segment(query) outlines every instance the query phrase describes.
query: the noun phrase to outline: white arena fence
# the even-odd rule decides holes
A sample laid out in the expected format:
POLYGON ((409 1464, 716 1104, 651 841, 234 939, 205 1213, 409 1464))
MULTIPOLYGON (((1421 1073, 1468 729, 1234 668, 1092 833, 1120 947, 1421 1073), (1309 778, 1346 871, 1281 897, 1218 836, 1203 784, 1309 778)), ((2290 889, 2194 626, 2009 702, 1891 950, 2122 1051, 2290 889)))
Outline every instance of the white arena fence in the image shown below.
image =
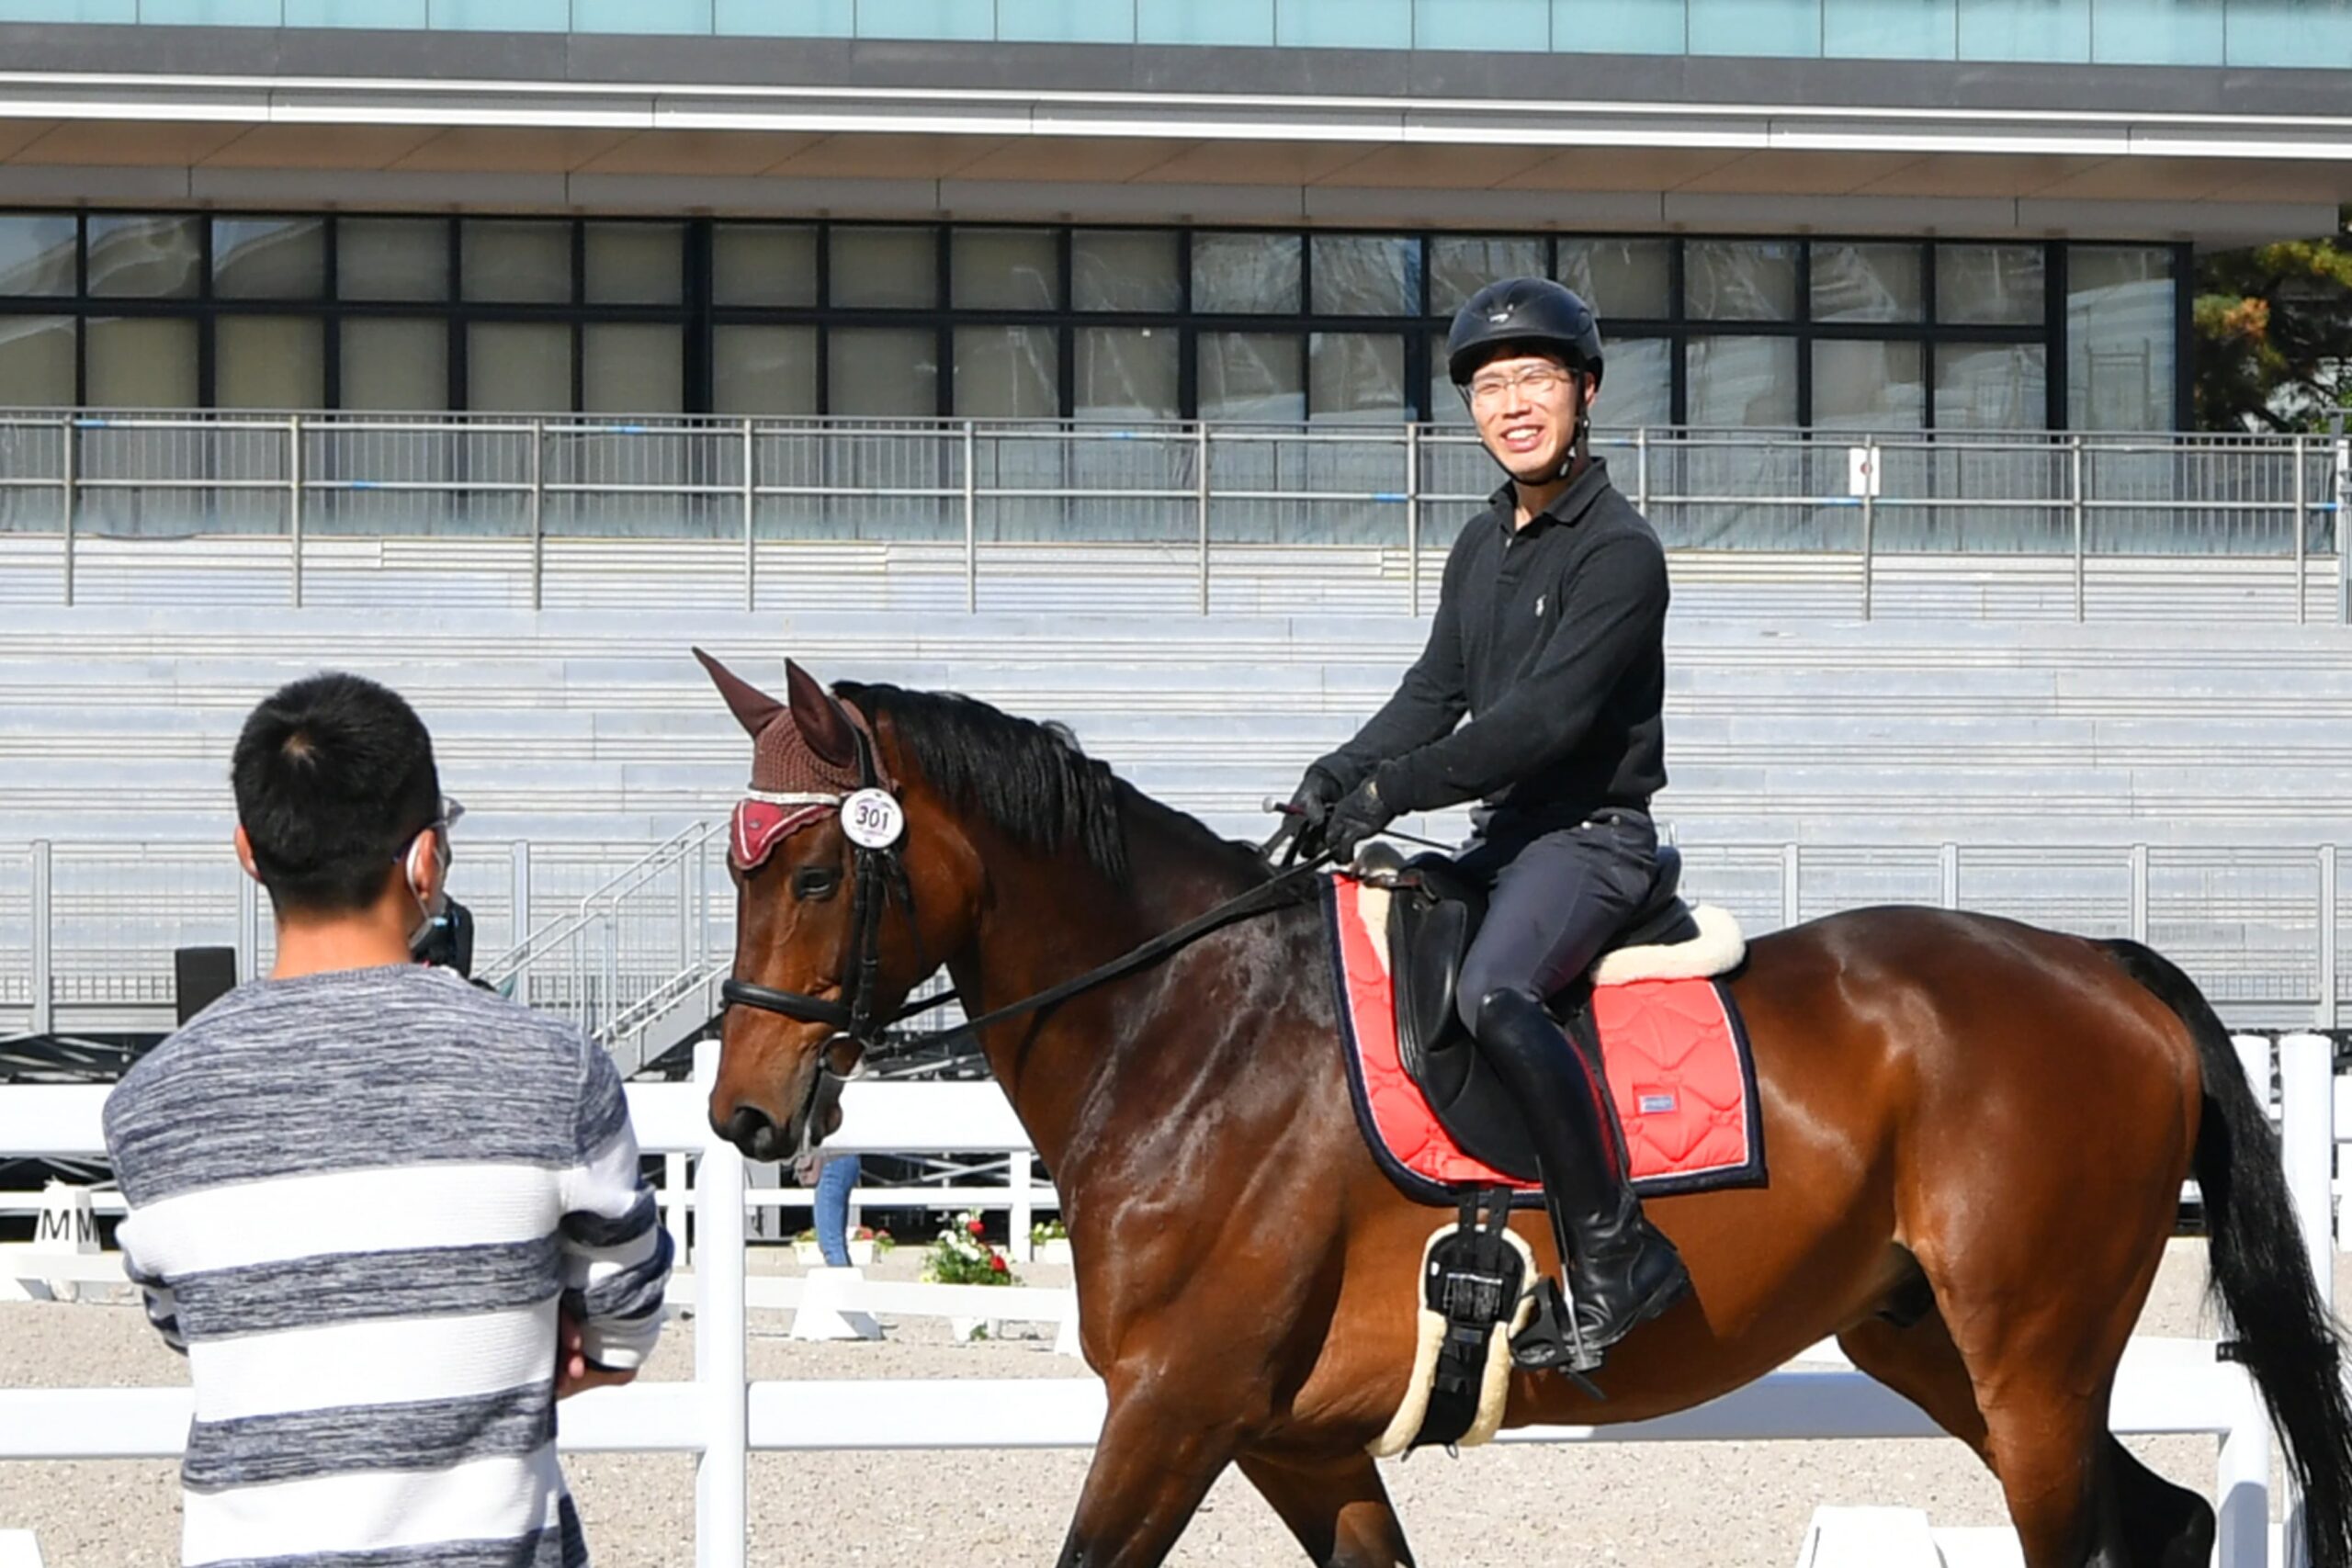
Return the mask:
MULTIPOLYGON (((743 1568, 748 1451, 1077 1448, 1091 1446, 1106 1408, 1102 1386, 1094 1379, 748 1381, 746 1373, 747 1292, 744 1160, 709 1131, 703 1105, 718 1063, 715 1043, 697 1047, 695 1083, 632 1086, 628 1092, 638 1135, 647 1152, 697 1156, 692 1202, 696 1325, 694 1379, 590 1392, 566 1405, 561 1443, 573 1451, 680 1451, 696 1454, 695 1568, 743 1568)), ((2121 1436, 2205 1434, 2216 1436, 2220 1568, 2283 1568, 2296 1558, 2291 1543, 2275 1551, 2268 1526, 2272 1436, 2252 1380, 2207 1341, 2139 1339, 2129 1349, 2113 1391, 2109 1426, 2121 1436)), ((1942 1435, 1914 1404, 1849 1367, 1790 1366, 1725 1397, 1667 1418, 1622 1426, 1532 1427, 1502 1434, 1507 1441, 1596 1442, 1787 1438, 1883 1439, 1942 1435)), ((0 1390, 0 1460, 159 1459, 180 1453, 193 1402, 183 1388, 0 1390)), ((2324 1291, 2333 1257, 2331 1171, 2337 1127, 2330 1042, 2306 1034, 2286 1036, 2276 1050, 2287 1169, 2310 1256, 2324 1291)), ((100 1154, 104 1086, 58 1086, 0 1090, 0 1153, 34 1158, 88 1159, 100 1154)), ((2254 1084, 2268 1099, 2273 1058, 2269 1042, 2242 1037, 2239 1050, 2254 1084)), ((950 1130, 873 1128, 860 1136, 907 1145, 950 1130)), ((999 1127, 963 1131, 996 1148, 999 1127)))

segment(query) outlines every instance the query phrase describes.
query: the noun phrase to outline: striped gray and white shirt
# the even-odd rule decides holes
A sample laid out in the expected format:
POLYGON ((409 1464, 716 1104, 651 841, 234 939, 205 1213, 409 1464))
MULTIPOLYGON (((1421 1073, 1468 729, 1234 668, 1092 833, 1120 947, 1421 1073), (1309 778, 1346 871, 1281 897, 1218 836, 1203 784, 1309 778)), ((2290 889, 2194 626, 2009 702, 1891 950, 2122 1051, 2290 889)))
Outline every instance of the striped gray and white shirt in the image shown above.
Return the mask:
POLYGON ((189 1357, 196 1406, 184 1461, 184 1563, 226 1568, 578 1568, 587 1555, 556 1459, 553 1381, 560 1303, 582 1323, 586 1355, 607 1368, 637 1367, 658 1338, 670 1254, 612 1063, 576 1031, 473 987, 447 971, 401 965, 251 983, 229 993, 135 1066, 107 1101, 104 1124, 116 1175, 130 1211, 118 1239, 157 1328, 189 1357))

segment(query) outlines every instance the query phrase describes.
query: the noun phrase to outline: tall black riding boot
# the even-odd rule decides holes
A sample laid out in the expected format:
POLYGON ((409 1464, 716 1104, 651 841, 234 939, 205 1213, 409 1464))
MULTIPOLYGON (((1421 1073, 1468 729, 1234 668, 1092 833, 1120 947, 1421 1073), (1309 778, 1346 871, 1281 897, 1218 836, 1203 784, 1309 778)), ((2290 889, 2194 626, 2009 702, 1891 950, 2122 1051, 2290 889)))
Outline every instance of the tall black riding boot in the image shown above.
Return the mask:
POLYGON ((1674 1246, 1647 1222, 1625 1174, 1624 1158, 1597 1064, 1589 1064, 1531 990, 1494 991, 1481 999, 1476 1042, 1525 1109, 1565 1270, 1571 1269, 1577 1371, 1590 1371, 1604 1351, 1635 1327, 1667 1311, 1689 1290, 1689 1275, 1674 1246))

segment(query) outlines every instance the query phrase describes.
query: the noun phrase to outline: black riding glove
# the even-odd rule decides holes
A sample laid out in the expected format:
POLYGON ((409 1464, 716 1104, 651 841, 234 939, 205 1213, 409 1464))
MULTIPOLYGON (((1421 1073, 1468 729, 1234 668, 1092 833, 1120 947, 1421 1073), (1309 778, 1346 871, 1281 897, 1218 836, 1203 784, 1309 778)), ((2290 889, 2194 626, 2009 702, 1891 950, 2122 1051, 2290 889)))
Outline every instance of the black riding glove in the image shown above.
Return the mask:
POLYGON ((1341 800, 1332 811, 1323 831, 1323 843, 1340 865, 1352 864, 1360 844, 1381 832, 1399 814, 1381 797, 1375 774, 1341 800))
POLYGON ((1345 793, 1338 779, 1318 764, 1308 767, 1285 810, 1285 821, 1267 846, 1268 855, 1288 844, 1284 863, 1297 857, 1313 857, 1323 846, 1325 828, 1332 809, 1345 793))

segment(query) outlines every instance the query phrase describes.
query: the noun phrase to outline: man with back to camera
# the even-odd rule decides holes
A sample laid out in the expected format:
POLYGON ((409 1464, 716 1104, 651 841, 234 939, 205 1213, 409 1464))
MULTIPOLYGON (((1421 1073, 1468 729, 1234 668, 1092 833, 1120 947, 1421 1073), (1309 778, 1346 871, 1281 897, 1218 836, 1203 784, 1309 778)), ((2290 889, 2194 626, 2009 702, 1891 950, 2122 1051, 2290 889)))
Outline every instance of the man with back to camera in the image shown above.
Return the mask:
POLYGON ((1574 1335, 1556 1353, 1575 1371, 1593 1371, 1606 1348, 1682 1297, 1690 1280, 1674 1247, 1647 1222, 1631 1188, 1599 1062, 1589 1062, 1545 1012, 1545 999, 1581 976, 1645 897, 1655 877, 1657 841, 1648 802, 1665 783, 1661 714, 1668 575, 1659 540, 1589 452, 1589 420, 1603 371, 1599 323, 1586 302, 1557 282, 1522 277, 1485 288, 1456 314, 1447 340, 1448 372, 1467 403, 1486 448, 1510 476, 1487 510, 1467 523, 1449 556, 1430 638, 1396 694, 1351 741, 1309 767, 1292 802, 1303 848, 1328 847, 1342 864, 1398 815, 1478 800, 1476 835, 1456 863, 1490 891, 1488 912, 1462 966, 1461 1017, 1526 1112, 1565 1269, 1575 1269, 1574 1335))
POLYGON ((248 716, 232 758, 239 861, 269 892, 277 925, 274 971, 223 996, 137 1064, 107 1100, 104 1125, 117 1179, 130 1209, 117 1238, 158 1331, 188 1356, 196 1404, 183 1465, 183 1562, 251 1568, 382 1562, 406 1568, 579 1568, 587 1551, 555 1456, 555 1401, 583 1389, 628 1382, 659 1337, 670 1254, 611 1059, 573 1029, 412 960, 445 903, 453 804, 442 797, 428 732, 401 697, 363 678, 329 672, 284 686, 248 716))

